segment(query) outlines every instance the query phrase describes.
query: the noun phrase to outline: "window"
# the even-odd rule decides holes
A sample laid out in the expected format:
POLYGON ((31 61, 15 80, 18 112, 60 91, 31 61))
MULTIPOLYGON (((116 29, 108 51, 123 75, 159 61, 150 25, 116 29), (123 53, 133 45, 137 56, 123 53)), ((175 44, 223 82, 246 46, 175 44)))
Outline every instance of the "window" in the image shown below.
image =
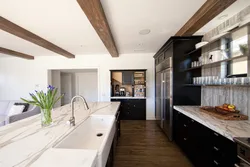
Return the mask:
MULTIPOLYGON (((231 57, 235 57, 244 55, 248 54, 248 27, 244 27, 232 33, 231 52, 231 57)), ((244 58, 231 61, 231 62, 229 65, 229 75, 236 75, 243 74, 247 74, 248 70, 248 61, 247 57, 244 57, 244 58)))

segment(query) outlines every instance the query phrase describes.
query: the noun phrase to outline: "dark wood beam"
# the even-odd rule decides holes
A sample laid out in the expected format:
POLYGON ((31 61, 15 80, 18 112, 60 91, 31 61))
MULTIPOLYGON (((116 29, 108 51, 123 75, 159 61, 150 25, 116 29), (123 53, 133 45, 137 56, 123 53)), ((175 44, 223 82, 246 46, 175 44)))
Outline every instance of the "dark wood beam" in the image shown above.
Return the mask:
POLYGON ((74 55, 63 49, 48 41, 29 31, 19 26, 4 18, 0 16, 0 29, 23 39, 33 43, 51 51, 66 57, 69 58, 75 58, 75 55, 74 55))
POLYGON ((97 33, 111 55, 113 57, 118 57, 119 55, 118 51, 115 44, 110 28, 100 1, 101 0, 77 0, 78 3, 82 9, 85 14, 97 33))
POLYGON ((0 53, 3 53, 4 54, 13 56, 26 59, 33 60, 34 58, 34 56, 33 56, 19 52, 12 50, 0 47, 0 53))
POLYGON ((201 28, 205 25, 215 17, 227 8, 237 0, 207 0, 201 7, 188 21, 175 35, 178 36, 187 36, 192 35, 201 28))

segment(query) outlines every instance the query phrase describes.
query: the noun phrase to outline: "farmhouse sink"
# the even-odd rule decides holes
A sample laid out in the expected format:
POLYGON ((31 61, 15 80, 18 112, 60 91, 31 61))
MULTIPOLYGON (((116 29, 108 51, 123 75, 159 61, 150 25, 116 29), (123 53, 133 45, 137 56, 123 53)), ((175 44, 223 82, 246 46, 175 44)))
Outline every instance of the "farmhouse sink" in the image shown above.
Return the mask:
POLYGON ((98 151, 97 162, 97 167, 101 167, 106 165, 107 160, 112 143, 115 132, 115 117, 113 116, 109 116, 93 115, 95 116, 91 116, 75 129, 58 144, 53 148, 74 149, 81 149, 96 150, 98 151))

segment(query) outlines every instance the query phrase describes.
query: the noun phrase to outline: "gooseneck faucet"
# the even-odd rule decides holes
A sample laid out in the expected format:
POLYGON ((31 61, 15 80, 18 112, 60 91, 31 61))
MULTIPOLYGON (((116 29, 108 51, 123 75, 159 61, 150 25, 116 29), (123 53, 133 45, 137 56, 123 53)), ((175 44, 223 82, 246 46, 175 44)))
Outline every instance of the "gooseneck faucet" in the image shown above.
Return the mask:
POLYGON ((71 109, 72 115, 69 121, 71 126, 75 126, 75 122, 74 109, 74 101, 76 98, 80 98, 83 102, 86 110, 90 109, 89 108, 89 107, 84 97, 79 95, 74 96, 71 100, 71 109))

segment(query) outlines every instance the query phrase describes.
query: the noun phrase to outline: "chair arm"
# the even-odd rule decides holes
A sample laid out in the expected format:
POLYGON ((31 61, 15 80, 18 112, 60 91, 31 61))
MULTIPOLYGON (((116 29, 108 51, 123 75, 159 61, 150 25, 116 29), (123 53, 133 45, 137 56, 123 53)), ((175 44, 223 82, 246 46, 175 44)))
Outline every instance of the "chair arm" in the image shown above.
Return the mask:
POLYGON ((8 118, 6 121, 8 121, 5 123, 12 123, 26 118, 36 115, 40 113, 40 110, 30 110, 32 111, 28 111, 23 113, 10 116, 8 118))

